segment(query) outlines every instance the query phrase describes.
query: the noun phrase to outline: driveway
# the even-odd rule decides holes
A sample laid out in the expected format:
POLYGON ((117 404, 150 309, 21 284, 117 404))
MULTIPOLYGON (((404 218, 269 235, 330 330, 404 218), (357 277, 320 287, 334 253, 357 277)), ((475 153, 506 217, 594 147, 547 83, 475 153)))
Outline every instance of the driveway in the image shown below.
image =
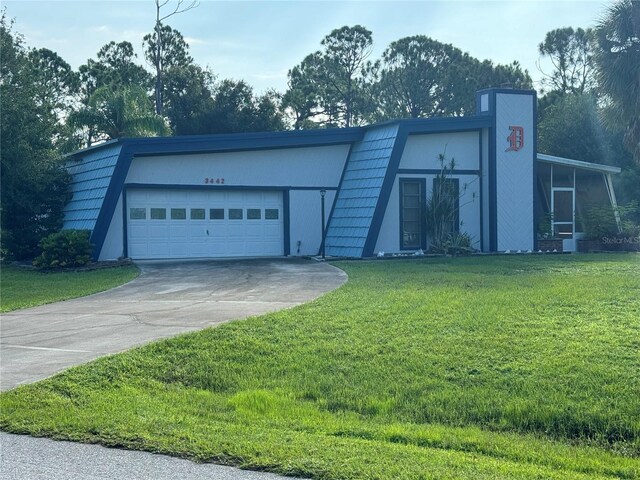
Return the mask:
POLYGON ((347 278, 344 272, 328 264, 302 259, 250 259, 236 260, 140 262, 142 273, 138 278, 127 284, 105 292, 81 298, 3 314, 0 335, 0 388, 4 390, 43 379, 71 366, 81 364, 101 356, 118 352, 155 340, 297 305, 311 300, 342 285, 347 278))

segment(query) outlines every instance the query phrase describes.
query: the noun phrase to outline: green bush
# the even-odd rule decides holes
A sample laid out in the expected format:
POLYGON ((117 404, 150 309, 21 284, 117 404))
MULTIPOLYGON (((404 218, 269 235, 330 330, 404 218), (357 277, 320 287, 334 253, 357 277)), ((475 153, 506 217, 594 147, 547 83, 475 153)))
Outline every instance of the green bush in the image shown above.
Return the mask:
POLYGON ((33 262, 34 266, 43 269, 73 267, 83 266, 90 262, 93 245, 89 241, 90 232, 87 230, 62 230, 62 231, 48 235, 41 240, 39 245, 43 252, 33 262))
POLYGON ((475 252, 473 245, 473 238, 467 232, 455 232, 449 234, 439 243, 431 245, 430 252, 435 253, 451 255, 456 256, 469 255, 475 252))

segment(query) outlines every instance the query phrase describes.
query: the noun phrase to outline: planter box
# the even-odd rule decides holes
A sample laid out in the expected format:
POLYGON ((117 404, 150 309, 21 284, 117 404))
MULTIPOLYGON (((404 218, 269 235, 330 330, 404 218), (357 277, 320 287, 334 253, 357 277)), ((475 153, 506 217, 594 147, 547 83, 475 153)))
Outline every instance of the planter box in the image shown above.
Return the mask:
POLYGON ((586 239, 582 239, 577 241, 577 250, 582 253, 587 253, 597 251, 603 251, 603 246, 601 240, 586 239))
POLYGON ((542 239, 537 241, 537 246, 538 250, 542 250, 544 252, 548 251, 552 252, 555 250, 558 252, 563 252, 563 243, 562 239, 542 239))

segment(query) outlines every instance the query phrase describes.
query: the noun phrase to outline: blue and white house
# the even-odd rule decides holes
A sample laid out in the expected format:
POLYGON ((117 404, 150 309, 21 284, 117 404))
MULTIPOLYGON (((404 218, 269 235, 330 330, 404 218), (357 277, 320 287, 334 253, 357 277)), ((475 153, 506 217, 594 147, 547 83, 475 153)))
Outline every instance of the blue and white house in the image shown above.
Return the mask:
POLYGON ((135 259, 196 258, 317 255, 323 242, 328 256, 367 257, 380 253, 409 253, 428 248, 424 205, 440 169, 439 154, 455 159, 455 169, 448 180, 459 195, 458 220, 453 228, 471 234, 477 249, 486 252, 535 249, 538 224, 551 211, 553 232, 564 240, 566 250, 573 250, 580 235, 579 212, 585 198, 616 203, 610 176, 620 170, 614 167, 536 154, 536 92, 505 89, 490 89, 477 93, 478 109, 476 116, 393 121, 371 126, 338 129, 156 138, 117 139, 74 153, 69 157, 73 196, 65 211, 64 229, 90 229, 95 259, 106 260, 128 257, 135 259), (323 201, 326 209, 324 238, 321 218, 323 201))

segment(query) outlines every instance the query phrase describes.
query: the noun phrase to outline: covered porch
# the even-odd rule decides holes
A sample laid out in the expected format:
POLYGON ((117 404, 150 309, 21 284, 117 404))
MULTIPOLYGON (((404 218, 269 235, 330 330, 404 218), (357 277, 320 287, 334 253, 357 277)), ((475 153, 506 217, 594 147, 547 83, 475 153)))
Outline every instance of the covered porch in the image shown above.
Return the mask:
POLYGON ((551 239, 561 241, 562 251, 573 252, 577 250, 577 241, 585 237, 585 226, 583 220, 589 209, 595 207, 611 207, 612 220, 619 224, 619 220, 616 216, 617 203, 611 175, 620 173, 620 168, 537 153, 536 190, 536 216, 538 220, 537 231, 537 249, 543 240, 551 239))

